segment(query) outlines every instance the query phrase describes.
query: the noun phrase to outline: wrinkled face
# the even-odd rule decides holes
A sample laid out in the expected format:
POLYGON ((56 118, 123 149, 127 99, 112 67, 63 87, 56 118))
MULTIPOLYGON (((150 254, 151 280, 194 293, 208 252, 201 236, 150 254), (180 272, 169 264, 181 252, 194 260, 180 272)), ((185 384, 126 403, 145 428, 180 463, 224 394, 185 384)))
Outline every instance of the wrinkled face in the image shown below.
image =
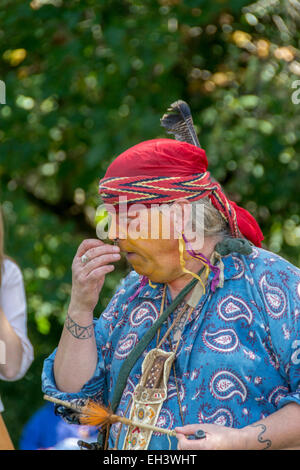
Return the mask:
POLYGON ((174 219, 171 212, 167 218, 157 209, 156 211, 144 208, 139 211, 129 209, 126 213, 112 214, 111 224, 108 237, 112 240, 118 238, 118 243, 121 249, 125 254, 129 262, 137 273, 145 275, 153 282, 169 282, 183 275, 179 260, 178 241, 174 232, 174 219))

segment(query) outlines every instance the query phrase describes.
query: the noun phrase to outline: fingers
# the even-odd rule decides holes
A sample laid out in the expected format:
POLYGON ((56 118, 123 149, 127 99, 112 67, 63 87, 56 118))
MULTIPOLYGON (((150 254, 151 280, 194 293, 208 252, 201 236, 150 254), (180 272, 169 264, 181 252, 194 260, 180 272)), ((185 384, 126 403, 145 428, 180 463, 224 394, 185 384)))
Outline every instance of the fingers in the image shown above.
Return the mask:
POLYGON ((85 252, 91 248, 95 247, 106 246, 111 246, 107 244, 98 239, 85 239, 79 246, 76 255, 76 257, 81 257, 85 252))
POLYGON ((177 448, 179 450, 183 450, 188 449, 188 447, 190 443, 186 438, 184 434, 178 433, 176 435, 178 441, 177 448))
POLYGON ((114 268, 115 267, 110 264, 120 260, 120 254, 116 253, 115 253, 110 254, 97 256, 92 259, 88 261, 82 270, 82 273, 86 275, 88 278, 89 274, 93 271, 96 271, 97 269, 103 267, 101 268, 107 267, 109 266, 114 268))
MULTIPOLYGON (((99 246, 93 246, 89 248, 83 253, 87 258, 88 260, 86 264, 95 259, 98 257, 105 255, 118 254, 120 253, 120 248, 117 246, 112 245, 108 244, 103 244, 99 246)), ((79 256, 77 254, 76 258, 81 262, 81 256, 83 255, 79 256)))
POLYGON ((91 271, 87 276, 87 280, 89 280, 93 281, 98 280, 107 274, 111 272, 115 269, 115 266, 111 265, 105 265, 91 271))
POLYGON ((86 239, 81 243, 73 260, 72 267, 72 289, 71 302, 77 310, 92 312, 99 298, 99 297, 106 275, 115 269, 111 263, 120 260, 119 247, 104 243, 98 239, 86 239), (83 255, 85 255, 85 259, 81 260, 83 255))
POLYGON ((198 424, 190 424, 192 425, 188 425, 181 427, 176 427, 175 430, 177 432, 185 435, 189 435, 193 434, 199 429, 200 425, 198 424))
POLYGON ((176 436, 178 440, 177 449, 180 450, 199 450, 204 449, 207 447, 206 440, 204 439, 189 440, 184 434, 177 432, 176 436))
MULTIPOLYGON (((178 447, 177 445, 178 450, 193 450, 191 449, 197 450, 204 449, 206 446, 205 438, 204 440, 200 439, 192 440, 188 439, 187 436, 194 435, 199 428, 200 428, 199 424, 190 424, 192 425, 188 425, 181 427, 177 427, 175 428, 176 434, 176 436, 178 440, 178 447)), ((204 426, 201 426, 201 430, 202 428, 204 426)))
POLYGON ((99 266, 99 262, 97 265, 97 259, 101 260, 100 265, 102 265, 106 263, 118 261, 120 258, 120 247, 108 244, 105 244, 99 240, 88 239, 90 240, 85 240, 79 247, 73 261, 73 267, 77 269, 78 268, 86 273, 88 273, 91 269, 99 266), (85 257, 87 262, 82 263, 82 258, 83 254, 85 257))
POLYGON ((83 241, 78 250, 73 262, 73 271, 74 279, 78 279, 80 282, 86 280, 98 280, 110 272, 114 270, 114 266, 110 264, 119 261, 120 257, 120 247, 108 244, 96 239, 88 239, 83 241), (82 255, 85 255, 87 261, 83 264, 82 260, 82 255))

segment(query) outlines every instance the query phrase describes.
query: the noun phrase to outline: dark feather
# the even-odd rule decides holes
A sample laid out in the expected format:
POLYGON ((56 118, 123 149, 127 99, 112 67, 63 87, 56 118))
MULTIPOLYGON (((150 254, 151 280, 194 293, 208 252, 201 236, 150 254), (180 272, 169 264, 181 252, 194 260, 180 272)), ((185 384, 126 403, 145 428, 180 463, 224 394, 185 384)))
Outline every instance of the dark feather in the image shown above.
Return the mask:
POLYGON ((170 105, 167 111, 161 119, 161 125, 166 129, 169 134, 173 134, 176 140, 183 141, 194 145, 198 147, 201 147, 197 136, 195 130, 191 113, 190 109, 187 103, 181 100, 178 100, 170 105))

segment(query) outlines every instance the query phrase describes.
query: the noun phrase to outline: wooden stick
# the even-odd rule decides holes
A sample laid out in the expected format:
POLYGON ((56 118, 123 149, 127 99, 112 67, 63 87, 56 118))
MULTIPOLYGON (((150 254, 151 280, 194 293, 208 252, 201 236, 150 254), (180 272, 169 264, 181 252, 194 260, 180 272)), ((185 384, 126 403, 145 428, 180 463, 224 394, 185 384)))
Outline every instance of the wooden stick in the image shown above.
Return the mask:
POLYGON ((82 409, 82 407, 78 407, 66 401, 61 400, 54 397, 49 396, 45 394, 43 398, 48 401, 52 402, 56 404, 64 406, 75 411, 80 412, 82 409))
MULTIPOLYGON (((139 423, 124 417, 118 416, 120 415, 111 414, 110 417, 111 422, 120 422, 126 425, 135 426, 139 428, 143 428, 149 430, 166 434, 170 436, 176 436, 175 430, 170 430, 154 426, 144 423, 139 423)), ((61 400, 44 394, 44 399, 49 401, 63 406, 78 412, 82 412, 82 407, 78 407, 66 401, 61 400)))
POLYGON ((11 440, 5 424, 2 417, 1 412, 0 414, 0 450, 14 450, 14 447, 11 440))
POLYGON ((117 422, 118 421, 126 425, 136 426, 134 427, 142 428, 156 432, 158 432, 169 435, 170 436, 176 436, 176 434, 175 430, 170 430, 158 427, 148 424, 145 423, 141 424, 139 423, 124 417, 121 417, 117 415, 111 415, 111 418, 113 422, 117 422))

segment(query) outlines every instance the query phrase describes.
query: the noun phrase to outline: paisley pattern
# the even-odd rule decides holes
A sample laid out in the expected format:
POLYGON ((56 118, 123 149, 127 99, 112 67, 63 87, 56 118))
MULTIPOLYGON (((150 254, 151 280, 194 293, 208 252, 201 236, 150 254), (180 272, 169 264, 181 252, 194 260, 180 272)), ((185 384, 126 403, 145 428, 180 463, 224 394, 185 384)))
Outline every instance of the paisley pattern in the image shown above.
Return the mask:
POLYGON ((121 288, 120 287, 119 291, 112 300, 110 306, 102 313, 103 317, 104 318, 109 321, 110 320, 111 320, 115 317, 118 310, 116 307, 119 299, 120 295, 124 294, 125 290, 121 288))
MULTIPOLYGON (((156 425, 159 427, 167 429, 172 429, 174 426, 174 415, 167 407, 163 408, 157 421, 156 425)), ((157 436, 161 436, 162 433, 157 432, 153 433, 153 434, 157 436)))
POLYGON ((203 341, 207 347, 214 351, 222 353, 230 353, 237 349, 239 345, 238 337, 234 329, 220 329, 215 332, 209 332, 208 330, 204 330, 203 335, 203 341))
POLYGON ((258 258, 261 252, 262 251, 255 247, 252 247, 252 252, 249 256, 249 258, 254 259, 258 258))
POLYGON ((218 312, 221 318, 225 321, 235 321, 241 319, 245 319, 250 326, 251 322, 252 324, 253 314, 246 301, 240 297, 229 295, 219 303, 218 312))
POLYGON ((291 360, 293 364, 298 365, 300 364, 300 340, 294 340, 292 344, 293 354, 292 352, 291 360))
POLYGON ((158 317, 158 311, 153 303, 154 302, 147 301, 133 309, 129 317, 130 324, 134 329, 144 324, 145 327, 151 327, 158 317))
POLYGON ((125 336, 121 338, 117 346, 115 353, 115 357, 122 360, 126 358, 136 344, 138 340, 138 335, 135 333, 130 333, 125 336))
POLYGON ((199 411, 198 416, 199 422, 202 423, 208 423, 220 425, 222 426, 233 427, 234 421, 234 419, 232 411, 227 408, 222 407, 224 408, 218 408, 214 410, 215 411, 209 413, 205 413, 203 410, 199 411))
POLYGON ((121 401, 125 400, 125 403, 127 398, 132 398, 134 391, 135 387, 135 383, 132 381, 130 377, 129 376, 126 387, 125 387, 121 401))
POLYGON ((300 301, 300 281, 297 285, 297 294, 300 301))
POLYGON ((267 311, 273 319, 277 319, 281 317, 284 313, 286 309, 287 305, 286 295, 281 287, 277 284, 273 282, 268 281, 267 277, 269 273, 265 273, 260 277, 259 283, 265 303, 267 311))
POLYGON ((278 406, 278 402, 286 395, 288 391, 288 387, 280 386, 278 386, 274 388, 268 396, 268 401, 277 407, 278 406))
POLYGON ((240 258, 233 256, 232 255, 232 259, 234 263, 235 268, 237 272, 232 278, 233 279, 238 279, 242 277, 244 275, 245 271, 245 267, 243 262, 240 258))
POLYGON ((170 377, 168 385, 168 398, 172 398, 177 397, 177 393, 179 396, 181 401, 184 401, 186 396, 186 389, 185 391, 186 385, 181 382, 180 384, 180 380, 177 380, 177 385, 176 387, 176 383, 173 377, 170 377), (177 391, 178 389, 178 393, 177 391))
MULTIPOLYGON (((242 428, 272 414, 289 402, 300 403, 300 341, 298 335, 300 328, 300 270, 278 256, 262 249, 254 248, 251 255, 244 256, 237 253, 223 257, 224 269, 224 286, 212 293, 209 284, 206 292, 184 327, 175 363, 176 381, 172 367, 167 388, 167 397, 162 406, 157 422, 158 426, 171 429, 182 424, 179 402, 182 411, 185 424, 210 423, 232 427, 242 428)), ((45 361, 42 379, 44 392, 64 400, 91 397, 102 400, 106 406, 111 403, 118 380, 119 371, 125 359, 159 316, 164 285, 158 283, 156 287, 145 285, 133 299, 129 300, 140 286, 141 277, 133 271, 126 278, 99 319, 95 319, 95 333, 98 355, 98 361, 94 375, 82 388, 79 393, 67 394, 57 389, 53 371, 55 352, 45 361)), ((134 394, 142 372, 141 366, 146 354, 157 345, 155 336, 145 352, 140 357, 132 368, 118 408, 117 414, 129 416, 134 394)), ((119 433, 117 448, 122 450, 126 434, 126 426, 113 425, 111 429, 108 446, 113 449, 119 433)), ((169 449, 170 443, 166 435, 153 432, 148 450, 169 449)), ((164 335, 168 326, 166 322, 161 326, 160 339, 164 335)), ((171 436, 171 449, 177 449, 177 439, 171 436)), ((170 351, 171 344, 167 340, 161 347, 166 351, 170 351)), ((133 437, 133 441, 143 434, 136 432, 133 437)), ((169 318, 169 326, 174 319, 174 311, 169 318)), ((210 274, 208 285, 212 278, 210 274)))
POLYGON ((244 402, 247 397, 247 388, 239 377, 235 374, 227 370, 221 370, 216 373, 212 377, 209 384, 210 390, 213 396, 220 400, 229 400, 236 396, 240 397, 241 401, 244 402))

